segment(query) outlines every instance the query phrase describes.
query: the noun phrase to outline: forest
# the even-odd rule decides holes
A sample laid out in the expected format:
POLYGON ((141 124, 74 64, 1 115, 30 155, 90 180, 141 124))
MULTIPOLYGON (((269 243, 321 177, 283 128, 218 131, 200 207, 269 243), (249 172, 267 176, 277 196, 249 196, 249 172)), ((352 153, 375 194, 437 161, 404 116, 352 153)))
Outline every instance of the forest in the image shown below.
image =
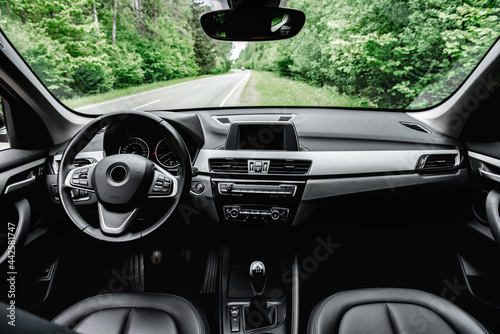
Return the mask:
POLYGON ((69 98, 99 93, 149 83, 206 74, 217 74, 227 72, 231 66, 230 56, 231 44, 212 40, 204 33, 199 22, 199 16, 207 9, 202 2, 177 0, 63 0, 57 1, 35 0, 2 0, 0 4, 0 27, 47 87, 59 98, 69 98))
POLYGON ((353 0, 290 0, 288 7, 299 9, 306 13, 306 24, 300 34, 289 40, 265 43, 251 43, 240 55, 236 66, 272 72, 317 86, 335 90, 342 94, 361 97, 370 101, 367 107, 420 109, 433 106, 451 94, 460 86, 498 37, 500 33, 499 4, 496 0, 353 0))
MULTIPOLYGON (((304 11, 306 15, 306 23, 302 31, 292 39, 274 42, 250 43, 232 66, 274 72, 283 77, 299 81, 343 95, 368 101, 366 107, 419 109, 431 107, 446 98, 460 86, 500 35, 500 6, 496 0, 290 0, 286 6, 304 11)), ((204 34, 199 22, 199 16, 209 9, 202 0, 0 0, 0 27, 46 85, 57 97, 66 99, 151 83, 206 74, 226 73, 231 67, 231 43, 212 40, 204 34)))

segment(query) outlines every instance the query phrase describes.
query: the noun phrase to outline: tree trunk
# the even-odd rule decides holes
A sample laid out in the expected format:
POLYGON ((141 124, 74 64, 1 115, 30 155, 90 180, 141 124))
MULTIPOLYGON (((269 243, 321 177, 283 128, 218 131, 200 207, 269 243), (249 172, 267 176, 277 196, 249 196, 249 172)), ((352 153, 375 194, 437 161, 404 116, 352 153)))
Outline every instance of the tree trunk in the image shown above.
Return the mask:
POLYGON ((133 0, 134 4, 134 10, 136 18, 137 27, 137 31, 142 37, 143 33, 142 14, 141 4, 142 0, 133 0))
POLYGON ((137 33, 140 34, 139 20, 138 13, 138 0, 133 0, 133 5, 134 15, 136 19, 136 23, 137 33))
POLYGON ((112 32, 112 39, 111 44, 114 45, 116 41, 116 32, 117 26, 118 8, 118 3, 117 5, 118 0, 113 0, 113 13, 112 32))
POLYGON ((156 0, 154 0, 154 19, 155 29, 158 29, 157 19, 158 15, 158 1, 156 0))
POLYGON ((141 35, 142 36, 144 32, 143 22, 142 9, 142 0, 137 0, 138 6, 138 15, 139 21, 138 21, 140 33, 141 35))
POLYGON ((93 4, 93 9, 95 25, 96 25, 97 33, 98 34, 100 33, 99 24, 95 2, 93 4))

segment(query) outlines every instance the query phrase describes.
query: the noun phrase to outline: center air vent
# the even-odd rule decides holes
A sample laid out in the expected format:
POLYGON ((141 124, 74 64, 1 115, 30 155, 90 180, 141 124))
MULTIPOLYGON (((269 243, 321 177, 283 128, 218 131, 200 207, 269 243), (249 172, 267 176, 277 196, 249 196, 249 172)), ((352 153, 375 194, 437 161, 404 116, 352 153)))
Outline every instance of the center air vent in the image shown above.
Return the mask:
POLYGON ((457 158, 457 154, 437 154, 435 155, 426 155, 421 157, 417 165, 417 169, 423 171, 444 171, 454 169, 458 167, 457 158))
POLYGON ((228 158, 226 159, 210 159, 209 162, 211 172, 234 173, 248 173, 247 159, 234 159, 228 158))
POLYGON ((270 161, 269 174, 307 174, 309 170, 311 165, 311 161, 307 160, 278 159, 274 159, 270 161))

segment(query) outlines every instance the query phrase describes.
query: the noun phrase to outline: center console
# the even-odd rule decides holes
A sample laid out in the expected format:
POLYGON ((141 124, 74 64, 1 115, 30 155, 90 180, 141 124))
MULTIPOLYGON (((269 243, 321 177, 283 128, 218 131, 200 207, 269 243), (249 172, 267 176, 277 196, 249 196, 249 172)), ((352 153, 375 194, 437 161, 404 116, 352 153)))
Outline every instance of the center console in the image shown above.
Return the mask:
POLYGON ((209 159, 209 165, 210 171, 216 173, 211 179, 211 189, 219 221, 223 222, 240 223, 291 224, 296 213, 305 185, 305 180, 301 180, 299 176, 307 174, 311 164, 310 160, 272 159, 276 152, 299 151, 298 137, 293 123, 285 121, 273 122, 232 122, 226 138, 225 151, 234 151, 239 155, 243 154, 246 158, 231 158, 229 152, 227 158, 221 159, 209 159))
POLYGON ((218 209, 219 221, 224 222, 255 223, 291 223, 294 217, 302 195, 305 183, 304 181, 279 181, 236 179, 231 179, 213 178, 211 188, 215 190, 214 201, 218 209))
POLYGON ((285 334, 296 333, 295 329, 297 320, 298 306, 297 296, 298 274, 294 274, 296 265, 293 255, 293 251, 276 244, 270 245, 262 244, 255 250, 255 244, 250 245, 240 244, 224 245, 222 250, 220 292, 221 290, 221 333, 225 334, 262 333, 285 334))

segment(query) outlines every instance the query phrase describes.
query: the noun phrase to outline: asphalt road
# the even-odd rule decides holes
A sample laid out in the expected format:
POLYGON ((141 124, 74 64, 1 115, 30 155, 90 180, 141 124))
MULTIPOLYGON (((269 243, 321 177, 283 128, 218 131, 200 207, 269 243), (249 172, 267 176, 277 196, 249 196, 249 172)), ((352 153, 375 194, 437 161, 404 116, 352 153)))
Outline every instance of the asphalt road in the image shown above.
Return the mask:
POLYGON ((235 106, 250 76, 250 71, 242 71, 238 70, 226 75, 222 75, 199 79, 149 91, 123 97, 91 105, 75 108, 75 110, 88 114, 103 114, 114 111, 121 110, 164 110, 194 108, 219 107, 226 106, 235 106))

